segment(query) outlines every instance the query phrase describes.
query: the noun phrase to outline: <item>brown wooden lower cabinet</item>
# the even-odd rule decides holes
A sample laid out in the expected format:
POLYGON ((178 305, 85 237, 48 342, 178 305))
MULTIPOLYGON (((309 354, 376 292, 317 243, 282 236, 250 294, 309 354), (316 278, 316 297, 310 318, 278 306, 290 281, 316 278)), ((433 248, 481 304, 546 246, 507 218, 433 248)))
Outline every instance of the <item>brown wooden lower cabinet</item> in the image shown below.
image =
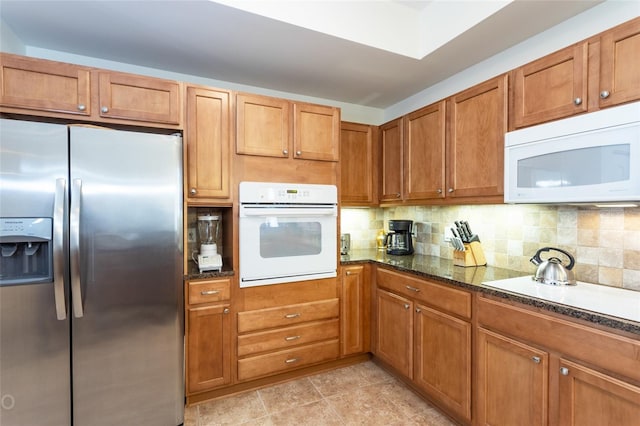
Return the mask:
MULTIPOLYGON (((406 378, 441 407, 445 409, 453 416, 467 423, 471 421, 471 347, 472 326, 470 322, 409 298, 378 288, 376 295, 375 342, 375 355, 406 378)), ((394 272, 377 270, 378 285, 413 294, 417 301, 434 292, 440 295, 441 286, 427 281, 410 278, 394 272)), ((459 305, 451 302, 461 296, 456 293, 440 298, 429 299, 431 305, 442 302, 449 309, 459 305)), ((468 309, 462 306, 459 310, 464 313, 470 310, 470 299, 468 309)))
POLYGON ((231 329, 228 303, 219 305, 190 308, 187 311, 187 321, 188 325, 186 338, 187 344, 187 357, 186 376, 187 394, 200 392, 231 383, 231 329))
POLYGON ((566 360, 560 360, 559 398, 559 425, 584 426, 614 425, 619 426, 637 426, 640 422, 640 387, 631 384, 573 362, 566 360))
POLYGON ((415 384, 442 404, 462 418, 467 420, 471 420, 471 339, 472 329, 470 323, 422 305, 417 305, 415 311, 414 373, 413 378, 415 384))
POLYGON ((345 356, 360 353, 365 353, 370 351, 370 314, 371 296, 369 276, 369 268, 364 265, 355 265, 344 268, 342 272, 341 289, 341 355, 345 356))
POLYGON ((621 335, 542 313, 526 307, 478 296, 477 315, 480 327, 477 333, 477 351, 476 424, 500 426, 517 424, 594 426, 598 425, 637 425, 640 418, 640 339, 621 335))
POLYGON ((478 342, 477 361, 477 425, 546 425, 548 421, 547 407, 549 362, 547 353, 538 349, 484 329, 480 329, 477 334, 478 342))

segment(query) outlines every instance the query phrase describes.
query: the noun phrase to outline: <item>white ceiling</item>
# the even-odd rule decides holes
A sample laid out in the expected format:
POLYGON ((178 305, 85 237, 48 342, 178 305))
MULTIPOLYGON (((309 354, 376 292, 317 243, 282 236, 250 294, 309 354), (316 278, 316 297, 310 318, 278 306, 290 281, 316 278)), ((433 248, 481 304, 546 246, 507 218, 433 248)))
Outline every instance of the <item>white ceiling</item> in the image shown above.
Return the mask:
POLYGON ((297 94, 378 108, 386 108, 448 77, 596 5, 603 0, 555 1, 533 0, 500 1, 494 0, 465 0, 394 1, 378 0, 227 1, 151 0, 125 1, 62 1, 0 0, 0 19, 27 46, 54 50, 297 94))

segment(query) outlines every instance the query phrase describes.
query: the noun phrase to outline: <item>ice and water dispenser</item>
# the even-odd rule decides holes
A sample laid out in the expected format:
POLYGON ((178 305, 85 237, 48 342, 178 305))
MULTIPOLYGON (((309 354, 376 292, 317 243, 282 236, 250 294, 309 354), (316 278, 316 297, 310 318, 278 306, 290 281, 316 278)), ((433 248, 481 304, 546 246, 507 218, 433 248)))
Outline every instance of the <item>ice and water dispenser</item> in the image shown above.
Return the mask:
POLYGON ((0 285, 11 285, 49 282, 53 281, 53 255, 52 232, 52 218, 0 218, 0 285))

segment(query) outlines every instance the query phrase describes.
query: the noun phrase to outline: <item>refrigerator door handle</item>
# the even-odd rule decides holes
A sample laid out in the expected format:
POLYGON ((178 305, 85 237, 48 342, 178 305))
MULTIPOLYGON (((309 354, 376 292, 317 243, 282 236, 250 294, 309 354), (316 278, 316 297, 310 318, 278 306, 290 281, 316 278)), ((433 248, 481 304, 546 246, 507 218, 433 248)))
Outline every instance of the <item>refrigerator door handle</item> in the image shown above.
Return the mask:
POLYGON ((64 235, 65 229, 64 224, 66 205, 65 195, 67 190, 66 183, 66 179, 61 178, 56 179, 54 203, 53 218, 53 256, 54 278, 53 287, 54 285, 54 296, 57 320, 65 320, 67 316, 65 297, 64 272, 65 265, 64 244, 64 235))
POLYGON ((81 290, 80 257, 80 217, 81 203, 82 179, 74 179, 72 184, 71 193, 70 228, 70 241, 71 263, 71 287, 74 315, 77 319, 83 317, 83 304, 81 290))

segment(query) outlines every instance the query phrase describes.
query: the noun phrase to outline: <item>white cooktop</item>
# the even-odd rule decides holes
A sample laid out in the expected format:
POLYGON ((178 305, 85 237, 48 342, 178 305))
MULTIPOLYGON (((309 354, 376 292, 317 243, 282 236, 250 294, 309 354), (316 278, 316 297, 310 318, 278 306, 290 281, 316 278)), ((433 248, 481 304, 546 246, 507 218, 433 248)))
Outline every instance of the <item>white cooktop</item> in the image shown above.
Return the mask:
POLYGON ((556 303, 629 320, 640 322, 640 292, 617 288, 580 282, 575 286, 556 286, 544 284, 533 281, 531 276, 526 276, 495 281, 483 282, 483 285, 556 303))

